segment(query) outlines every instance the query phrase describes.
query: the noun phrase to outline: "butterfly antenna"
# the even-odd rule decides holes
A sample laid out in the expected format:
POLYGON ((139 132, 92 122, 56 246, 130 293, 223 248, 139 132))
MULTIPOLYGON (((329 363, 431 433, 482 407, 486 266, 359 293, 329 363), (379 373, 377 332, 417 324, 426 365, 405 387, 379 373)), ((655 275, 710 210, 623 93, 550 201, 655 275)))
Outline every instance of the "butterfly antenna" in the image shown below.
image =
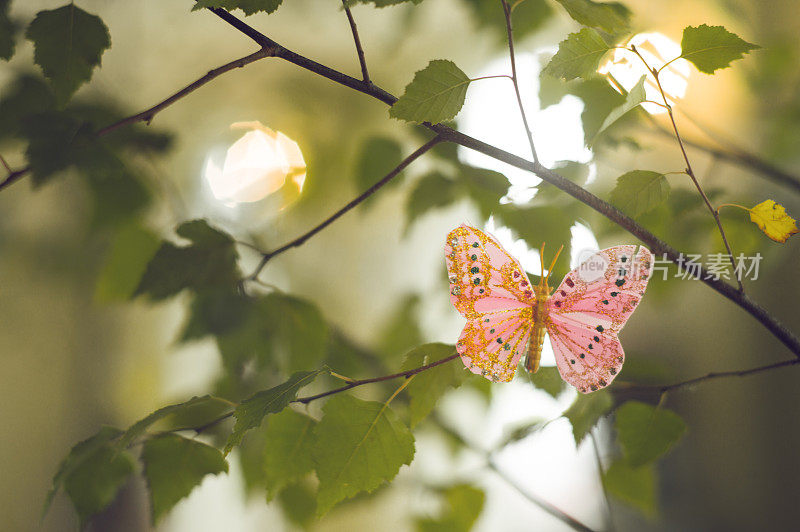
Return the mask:
POLYGON ((545 283, 548 280, 555 264, 560 254, 564 247, 565 246, 561 245, 554 257, 548 269, 547 277, 545 279, 545 283))
POLYGON ((544 256, 545 243, 543 242, 539 250, 541 269, 540 281, 539 286, 543 286, 546 281, 545 277, 544 256))

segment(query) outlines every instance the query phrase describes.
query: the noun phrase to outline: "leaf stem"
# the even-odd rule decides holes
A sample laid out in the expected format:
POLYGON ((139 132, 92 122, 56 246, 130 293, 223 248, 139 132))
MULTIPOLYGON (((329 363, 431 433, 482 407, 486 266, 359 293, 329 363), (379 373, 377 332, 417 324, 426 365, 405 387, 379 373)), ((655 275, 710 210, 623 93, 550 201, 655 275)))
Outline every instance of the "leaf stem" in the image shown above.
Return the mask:
POLYGON ((736 207, 740 209, 744 210, 748 212, 752 212, 752 210, 746 207, 736 204, 728 203, 725 203, 718 205, 716 209, 717 213, 719 213, 720 209, 723 207, 736 207))
POLYGON ((519 88, 514 47, 512 23, 512 9, 506 0, 501 0, 502 7, 504 12, 511 68, 512 72, 511 78, 514 88, 521 116, 530 147, 532 156, 535 163, 539 162, 532 135, 524 108, 519 88))

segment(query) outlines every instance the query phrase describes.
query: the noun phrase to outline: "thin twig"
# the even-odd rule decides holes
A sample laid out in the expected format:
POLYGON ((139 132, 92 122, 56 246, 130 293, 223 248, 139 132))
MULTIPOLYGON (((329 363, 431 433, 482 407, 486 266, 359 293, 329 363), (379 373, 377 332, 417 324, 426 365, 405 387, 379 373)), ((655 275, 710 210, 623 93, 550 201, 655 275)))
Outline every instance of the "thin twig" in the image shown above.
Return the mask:
MULTIPOLYGON (((453 142, 520 169, 528 171, 590 207, 639 239, 657 256, 662 256, 681 267, 683 255, 612 205, 571 181, 537 162, 532 162, 440 124, 423 123, 422 125, 438 134, 445 141, 453 142)), ((397 101, 396 97, 374 84, 367 86, 360 81, 287 49, 224 10, 214 8, 209 10, 261 46, 276 48, 275 56, 339 84, 370 96, 389 105, 393 105, 397 101)), ((699 277, 701 281, 743 309, 767 329, 796 356, 800 359, 800 340, 771 314, 754 302, 745 294, 729 284, 708 274, 703 268, 699 268, 699 277)))
POLYGON ((7 177, 0 183, 0 191, 10 186, 19 180, 26 175, 29 171, 31 167, 26 167, 15 171, 11 171, 7 177))
POLYGON ((530 147, 534 162, 538 162, 538 158, 534 143, 532 134, 524 108, 519 88, 518 81, 514 48, 512 21, 512 9, 509 5, 506 0, 501 0, 505 18, 509 52, 512 73, 511 78, 514 88, 521 116, 530 147))
POLYGON ((622 391, 626 392, 656 392, 662 394, 691 386, 699 383, 722 378, 737 377, 744 377, 784 367, 792 366, 800 364, 800 359, 791 359, 771 364, 743 370, 734 371, 712 372, 705 375, 667 385, 644 385, 622 382, 616 383, 616 387, 622 391))
POLYGON ((142 121, 149 124, 156 114, 191 93, 218 77, 232 70, 243 67, 254 62, 274 55, 274 50, 268 47, 263 47, 257 51, 244 57, 237 59, 217 68, 211 70, 206 74, 179 91, 157 104, 141 112, 118 121, 97 131, 97 136, 103 136, 117 129, 126 125, 142 121))
POLYGON ((551 503, 544 499, 526 490, 514 479, 498 467, 494 459, 490 457, 486 466, 511 487, 529 501, 569 526, 575 530, 583 532, 593 532, 593 530, 551 503))
POLYGON ((423 366, 397 373, 367 379, 355 380, 341 387, 311 396, 299 398, 294 401, 305 404, 324 397, 342 392, 367 384, 391 380, 402 377, 408 378, 419 373, 453 360, 460 355, 456 353, 447 357, 423 366))
POLYGON ((363 48, 360 39, 356 23, 346 0, 342 0, 343 7, 349 22, 354 41, 355 46, 362 73, 362 81, 366 84, 371 84, 369 76, 363 48))
POLYGON ((4 156, 0 155, 0 162, 9 174, 9 175, 13 173, 12 169, 3 157, 4 156))
MULTIPOLYGON (((721 160, 734 164, 742 165, 753 170, 777 183, 794 191, 800 193, 800 177, 782 169, 751 152, 727 142, 727 149, 715 147, 696 140, 684 138, 683 141, 685 145, 702 151, 721 160)), ((673 138, 673 133, 658 123, 648 114, 648 118, 654 127, 655 131, 663 135, 673 138)))
POLYGON ((256 268, 245 280, 255 280, 270 259, 292 248, 301 246, 306 241, 321 231, 340 217, 361 203, 394 178, 414 161, 442 141, 441 136, 436 136, 407 157, 396 167, 380 180, 364 192, 319 224, 299 237, 270 252, 262 253, 262 257, 256 268))
POLYGON ((474 452, 483 456, 486 461, 486 467, 496 473, 498 477, 529 501, 549 514, 575 530, 583 532, 593 532, 590 528, 568 514, 547 501, 529 492, 521 487, 518 483, 499 468, 495 462, 492 453, 480 448, 476 445, 466 440, 462 435, 440 419, 435 413, 431 418, 434 423, 438 428, 457 441, 474 452))
MULTIPOLYGON (((387 402, 391 401, 408 383, 411 377, 415 375, 448 362, 458 357, 458 352, 452 355, 431 363, 415 368, 401 372, 367 379, 355 380, 350 381, 347 385, 311 396, 298 398, 290 402, 306 404, 318 399, 343 392, 357 387, 372 383, 391 380, 402 377, 407 379, 404 383, 387 402)), ((196 426, 185 426, 171 429, 167 432, 194 431, 197 435, 233 416, 236 411, 230 411, 221 415, 206 423, 196 426)), ((231 404, 238 406, 235 402, 231 404)))
POLYGON ((686 164, 686 172, 694 184, 714 219, 727 252, 738 286, 740 292, 744 292, 744 288, 741 277, 741 271, 737 271, 734 255, 728 241, 718 213, 712 205, 710 201, 699 182, 693 170, 690 162, 682 139, 677 127, 672 108, 660 81, 658 70, 651 68, 644 58, 638 51, 635 46, 631 45, 631 49, 641 60, 647 69, 653 76, 664 102, 664 106, 668 113, 675 136, 686 164))
POLYGON ((605 504, 606 512, 606 517, 608 524, 609 531, 614 531, 616 528, 614 524, 611 502, 604 482, 603 481, 603 474, 604 470, 602 460, 599 444, 594 430, 590 430, 588 434, 591 440, 598 472, 599 480, 605 504))

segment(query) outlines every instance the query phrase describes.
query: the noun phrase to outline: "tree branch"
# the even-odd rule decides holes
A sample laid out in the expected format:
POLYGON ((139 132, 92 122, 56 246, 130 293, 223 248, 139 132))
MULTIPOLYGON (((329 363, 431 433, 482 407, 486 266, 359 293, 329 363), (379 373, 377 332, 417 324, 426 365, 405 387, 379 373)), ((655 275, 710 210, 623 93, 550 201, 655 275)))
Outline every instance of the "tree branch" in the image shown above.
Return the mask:
POLYGON ((369 76, 363 48, 360 39, 356 23, 346 0, 342 0, 343 7, 349 22, 354 41, 355 46, 362 73, 362 79, 365 84, 370 84, 370 80, 369 76))
POLYGON ((406 158, 396 167, 385 176, 364 192, 319 224, 299 237, 270 252, 262 253, 262 257, 255 270, 244 280, 255 280, 270 259, 294 247, 298 247, 332 223, 337 219, 361 203, 394 178, 414 161, 442 141, 441 137, 437 135, 406 158))
MULTIPOLYGON (((343 392, 357 387, 372 383, 387 381, 402 377, 409 378, 417 374, 448 362, 456 358, 460 355, 457 353, 426 365, 401 372, 367 379, 355 380, 351 381, 347 385, 311 396, 298 398, 290 402, 306 404, 318 399, 343 392)), ((201 425, 195 426, 185 426, 172 429, 168 432, 194 431, 199 434, 233 416, 235 411, 229 411, 201 425)))
POLYGON ((516 65, 513 36, 512 21, 512 9, 506 0, 501 0, 502 7, 504 12, 510 60, 512 73, 511 78, 515 92, 521 116, 530 147, 534 162, 538 162, 538 158, 531 131, 524 108, 519 88, 516 65))
POLYGON ((26 167, 15 171, 11 171, 7 177, 0 183, 0 191, 10 186, 19 180, 26 175, 29 171, 31 167, 26 167))
MULTIPOLYGON (((122 119, 95 132, 98 137, 106 135, 124 126, 143 121, 149 124, 156 114, 223 74, 232 70, 237 69, 264 58, 273 56, 274 49, 267 47, 263 47, 258 51, 211 70, 203 76, 149 109, 122 119)), ((9 176, 0 183, 0 192, 22 178, 32 169, 28 166, 12 172, 9 176)))
MULTIPOLYGON (((607 202, 537 162, 532 162, 440 124, 422 123, 425 127, 435 132, 442 140, 452 142, 484 154, 515 167, 528 171, 590 207, 641 240, 655 255, 663 256, 682 268, 681 254, 642 226, 607 202)), ((262 46, 275 48, 276 56, 337 83, 373 97, 389 105, 397 101, 396 97, 374 84, 367 86, 361 81, 304 57, 280 45, 224 10, 212 8, 212 12, 262 46)), ((699 268, 700 280, 742 308, 766 328, 796 356, 800 359, 800 340, 774 317, 744 294, 729 284, 708 274, 704 269, 699 268)))

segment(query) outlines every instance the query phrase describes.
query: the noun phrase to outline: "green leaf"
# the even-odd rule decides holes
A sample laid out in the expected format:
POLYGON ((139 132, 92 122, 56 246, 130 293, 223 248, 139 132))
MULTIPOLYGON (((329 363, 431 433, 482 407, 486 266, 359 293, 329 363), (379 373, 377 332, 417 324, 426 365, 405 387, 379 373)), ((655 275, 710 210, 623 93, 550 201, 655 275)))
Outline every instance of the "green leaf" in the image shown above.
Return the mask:
POLYGON ((550 421, 544 418, 536 418, 526 422, 508 427, 504 429, 504 435, 502 439, 495 447, 497 449, 503 449, 507 446, 522 440, 546 427, 550 421))
POLYGON ((697 27, 688 26, 684 29, 681 44, 682 53, 680 57, 690 60, 702 73, 712 74, 718 69, 727 68, 732 61, 740 59, 747 53, 761 47, 744 40, 720 26, 709 26, 704 24, 697 27))
POLYGON ((143 446, 142 459, 144 466, 144 474, 148 484, 150 495, 152 518, 153 525, 181 500, 189 495, 195 487, 199 486, 205 476, 211 474, 228 473, 228 465, 221 453, 215 448, 195 440, 190 440, 174 434, 164 434, 147 440, 143 446))
MULTIPOLYGON (((410 398, 410 424, 413 428, 432 412, 437 402, 449 389, 460 386, 465 376, 463 364, 451 361, 415 375, 413 379, 407 386, 407 391, 410 398)), ((418 347, 407 353, 401 369, 405 371, 420 367, 442 359, 455 353, 455 346, 439 343, 430 343, 418 347)))
POLYGON ((33 186, 37 187, 45 183, 58 172, 66 169, 75 164, 91 159, 94 154, 92 149, 94 141, 90 126, 65 113, 50 111, 27 117, 21 125, 21 133, 28 141, 26 155, 31 169, 33 186))
POLYGON ((156 252, 160 242, 157 236, 137 223, 130 223, 118 229, 107 252, 104 264, 96 282, 94 296, 96 301, 107 303, 127 300, 132 296, 149 262, 156 252))
POLYGON ((561 4, 572 18, 577 22, 584 25, 599 28, 610 34, 626 32, 629 28, 630 22, 630 10, 622 4, 616 2, 602 3, 595 2, 591 0, 555 0, 561 4))
POLYGON ((221 8, 230 11, 241 9, 246 16, 261 12, 271 13, 277 10, 282 3, 282 0, 196 0, 196 4, 193 6, 192 11, 199 10, 205 8, 221 8))
POLYGON ((17 27, 9 17, 8 13, 10 5, 10 0, 0 0, 0 59, 6 60, 10 60, 14 53, 17 27))
POLYGON ((458 169, 458 174, 460 181, 465 187, 465 192, 473 201, 478 207, 484 217, 488 218, 499 206, 500 199, 507 193, 509 186, 509 180, 502 174, 492 170, 466 165, 460 165, 458 169))
MULTIPOLYGON (((579 185, 584 185, 589 175, 590 169, 588 165, 571 161, 559 161, 551 168, 554 172, 579 185)), ((542 180, 537 186, 537 193, 530 205, 551 205, 557 201, 572 201, 565 193, 556 187, 542 180)))
POLYGON ((238 256, 232 237, 209 226, 205 220, 194 220, 180 225, 177 230, 177 234, 192 241, 192 245, 180 247, 168 242, 164 242, 148 265, 136 291, 136 295, 146 294, 151 300, 162 300, 177 294, 186 288, 202 291, 213 288, 234 286, 241 276, 237 263, 238 256))
POLYGON ((610 410, 613 405, 613 400, 609 392, 605 390, 602 390, 588 394, 579 394, 573 403, 563 414, 569 420, 572 425, 574 438, 578 446, 583 439, 606 413, 610 410))
POLYGON ((566 82, 559 78, 551 75, 545 70, 545 66, 553 58, 553 53, 545 60, 540 60, 541 68, 539 74, 539 85, 538 96, 540 109, 544 110, 548 107, 555 104, 560 103, 565 96, 571 93, 571 88, 576 82, 566 82))
MULTIPOLYGON (((619 119, 625 114, 632 110, 646 100, 644 84, 646 80, 647 76, 643 75, 631 90, 628 92, 622 105, 612 110, 605 119, 595 135, 595 137, 619 119)), ((593 138, 592 143, 595 143, 593 138)))
POLYGON ((19 130, 28 141, 26 154, 31 167, 33 186, 41 186, 61 171, 75 166, 88 185, 94 199, 93 223, 95 227, 120 224, 128 221, 149 203, 150 195, 139 179, 121 159, 96 137, 90 124, 82 120, 71 112, 46 111, 23 119, 19 130))
MULTIPOLYGON (((512 13, 512 22, 515 40, 521 40, 543 27, 553 15, 553 8, 544 0, 525 0, 514 5, 512 13)), ((497 2, 482 0, 465 0, 473 15, 473 21, 481 28, 486 28, 494 32, 498 39, 505 45, 507 35, 506 22, 502 6, 497 2)))
POLYGON ((185 402, 169 405, 161 408, 141 419, 129 427, 121 436, 115 445, 118 450, 125 449, 147 430, 153 424, 173 414, 178 414, 196 405, 215 401, 214 397, 208 395, 198 397, 196 396, 185 402))
POLYGON ((315 429, 315 440, 313 456, 319 481, 319 489, 317 503, 317 515, 321 516, 328 512, 336 503, 364 491, 371 492, 384 482, 394 478, 403 464, 410 464, 415 453, 414 438, 410 431, 387 405, 379 402, 363 401, 348 395, 337 395, 323 406, 324 416, 315 429))
MULTIPOLYGON (((403 158, 402 148, 399 143, 392 139, 384 137, 372 137, 363 144, 356 164, 355 179, 359 192, 366 191, 402 162, 403 158)), ((391 186, 400 182, 400 179, 392 179, 386 186, 391 186)), ((369 203, 372 198, 368 198, 369 203)))
POLYGON ((633 468, 624 461, 619 460, 613 463, 603 475, 602 481, 608 493, 628 504, 640 509, 644 513, 649 516, 655 515, 657 502, 655 473, 652 465, 647 465, 637 468, 633 468))
POLYGON ((253 311, 256 304, 253 299, 235 290, 224 289, 204 291, 195 296, 191 305, 190 315, 181 336, 181 341, 189 341, 202 338, 208 335, 221 336, 234 331, 245 324, 253 311))
POLYGON ((637 401, 629 401, 620 406, 616 413, 616 427, 618 440, 623 450, 628 463, 632 467, 638 467, 653 461, 665 453, 682 437, 686 430, 686 426, 682 419, 673 411, 663 408, 659 408, 637 401))
POLYGON ((418 312, 420 301, 418 294, 408 294, 400 301, 387 323, 380 332, 379 336, 380 340, 377 347, 378 351, 387 358, 395 358, 424 341, 419 326, 418 312))
POLYGON ((51 82, 57 98, 62 104, 67 102, 80 86, 91 79, 93 69, 100 65, 102 53, 111 46, 108 30, 100 17, 90 14, 71 3, 54 10, 40 11, 28 27, 26 38, 33 42, 35 51, 34 59, 51 82))
POLYGON ((551 76, 564 79, 568 81, 579 77, 586 78, 596 73, 600 61, 604 54, 611 48, 600 35, 597 31, 589 28, 584 28, 578 32, 570 34, 565 40, 560 43, 557 52, 542 71, 551 76))
POLYGON ((264 468, 268 501, 272 500, 278 492, 313 471, 314 465, 312 458, 313 440, 313 430, 317 423, 314 419, 288 408, 268 419, 266 437, 266 444, 264 448, 264 468))
POLYGON ((20 74, 3 89, 3 95, 0 101, 0 139, 15 137, 21 134, 23 121, 27 117, 43 113, 54 108, 56 104, 55 97, 45 80, 37 76, 26 74, 20 74))
POLYGON ((463 106, 468 86, 471 80, 450 60, 434 60, 429 62, 427 67, 417 72, 412 82, 406 86, 404 93, 390 109, 389 113, 391 117, 412 122, 426 122, 437 123, 454 118, 463 106))
POLYGON ((448 206, 457 200, 460 192, 457 182, 438 171, 432 171, 421 177, 415 184, 406 202, 406 229, 408 229, 415 220, 432 210, 448 206))
POLYGON ((640 170, 634 170, 620 176, 615 187, 612 191, 610 197, 611 202, 626 213, 635 218, 652 210, 665 201, 669 197, 670 187, 665 176, 657 172, 640 170))
POLYGON ((528 376, 535 387, 544 391, 554 398, 558 397, 564 389, 566 385, 561 376, 556 366, 541 366, 535 374, 528 376))
POLYGON ((315 493, 304 483, 295 483, 284 488, 279 494, 278 499, 282 510, 286 518, 293 523, 305 528, 311 523, 315 516, 316 510, 316 502, 315 493))
POLYGON ((112 427, 105 426, 96 434, 89 438, 78 443, 71 449, 69 454, 62 460, 56 473, 53 478, 52 485, 45 498, 43 506, 42 514, 46 515, 58 490, 63 486, 65 479, 71 476, 76 470, 80 468, 85 461, 122 433, 120 430, 112 427))
POLYGON ((416 523, 418 532, 466 532, 471 530, 483 509, 485 501, 485 493, 479 488, 466 484, 458 484, 443 490, 444 506, 442 514, 438 519, 418 519, 416 523))
POLYGON ((113 226, 131 222, 135 216, 150 203, 150 193, 129 165, 125 164, 122 159, 102 146, 98 145, 93 157, 87 158, 79 168, 88 185, 94 200, 94 205, 92 215, 92 223, 94 227, 113 226))
MULTIPOLYGON (((595 137, 605 119, 612 110, 623 104, 625 97, 611 87, 607 80, 599 77, 579 81, 571 88, 571 92, 583 100, 584 106, 581 117, 584 133, 584 139, 587 144, 595 137)), ((611 127, 611 132, 621 125, 634 115, 628 115, 619 120, 616 125, 611 127)), ((609 136, 608 133, 601 138, 606 140, 609 136)))
POLYGON ((385 370, 384 364, 379 356, 372 350, 365 349, 355 341, 336 329, 331 327, 324 364, 332 369, 337 373, 355 378, 369 376, 385 370))
MULTIPOLYGON (((521 238, 537 249, 543 241, 557 250, 562 243, 564 247, 563 256, 569 256, 571 239, 571 228, 575 221, 576 210, 572 208, 565 208, 561 206, 551 205, 528 207, 524 207, 509 203, 510 204, 499 205, 494 212, 496 222, 511 229, 516 238, 521 238)), ((551 277, 558 279, 568 272, 568 261, 561 259, 557 262, 551 277)))
POLYGON ((278 413, 296 399, 298 391, 305 386, 309 385, 320 374, 325 370, 318 370, 311 372, 296 372, 285 382, 272 388, 258 392, 241 402, 234 412, 235 422, 234 428, 226 443, 224 451, 226 455, 241 442, 244 435, 248 430, 258 427, 268 414, 278 413))
MULTIPOLYGON (((152 126, 137 123, 115 130, 113 135, 107 135, 102 138, 102 143, 107 149, 119 154, 121 149, 136 155, 145 154, 160 154, 165 152, 172 146, 172 136, 156 129, 152 126)), ((79 98, 71 102, 66 109, 69 114, 89 124, 92 131, 97 131, 98 129, 117 122, 130 114, 129 110, 124 109, 112 102, 95 97, 88 101, 79 98)))
POLYGON ((58 489, 63 486, 79 516, 81 523, 85 524, 90 517, 106 508, 114 499, 117 493, 133 471, 135 462, 128 452, 120 451, 111 445, 111 441, 122 433, 119 429, 104 427, 96 435, 75 445, 61 464, 53 480, 53 485, 45 500, 43 513, 47 512, 58 489))
POLYGON ((269 307, 268 313, 271 317, 271 327, 273 336, 271 342, 279 357, 283 367, 288 372, 310 369, 318 365, 325 356, 328 334, 328 326, 318 308, 312 302, 291 296, 272 293, 265 297, 265 305, 269 307))

